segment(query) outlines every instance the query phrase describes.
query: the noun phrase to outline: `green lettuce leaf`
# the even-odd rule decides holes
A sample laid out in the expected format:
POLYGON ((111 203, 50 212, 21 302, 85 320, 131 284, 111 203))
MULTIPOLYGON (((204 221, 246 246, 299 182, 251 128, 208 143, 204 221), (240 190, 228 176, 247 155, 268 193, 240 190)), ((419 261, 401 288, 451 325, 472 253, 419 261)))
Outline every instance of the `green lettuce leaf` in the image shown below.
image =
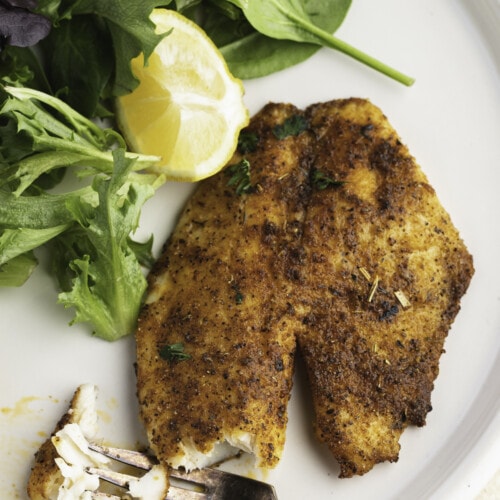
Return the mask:
POLYGON ((37 265, 37 261, 32 252, 28 252, 28 253, 20 255, 10 260, 0 267, 0 287, 17 287, 23 285, 37 265))
MULTIPOLYGON (((72 282, 72 289, 59 294, 59 301, 67 307, 75 307, 76 315, 72 323, 89 322, 93 325, 95 335, 107 340, 115 340, 133 331, 146 286, 146 282, 142 269, 134 251, 129 244, 129 236, 137 227, 141 208, 145 201, 153 195, 155 189, 150 185, 131 181, 128 176, 132 169, 134 161, 126 158, 122 149, 113 152, 115 167, 111 178, 98 177, 94 178, 93 189, 98 193, 99 201, 98 207, 75 201, 68 206, 82 230, 73 234, 78 238, 78 252, 82 257, 71 260, 68 264, 75 276, 72 282)), ((60 281, 63 285, 67 281, 66 276, 60 274, 60 281)), ((60 259, 61 251, 56 253, 60 259)))

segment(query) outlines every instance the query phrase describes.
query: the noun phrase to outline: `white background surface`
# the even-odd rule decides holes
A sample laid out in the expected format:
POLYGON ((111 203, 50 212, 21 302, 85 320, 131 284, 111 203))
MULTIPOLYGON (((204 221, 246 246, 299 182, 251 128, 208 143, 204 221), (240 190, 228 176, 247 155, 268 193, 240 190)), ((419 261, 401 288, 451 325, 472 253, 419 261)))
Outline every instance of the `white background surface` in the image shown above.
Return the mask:
MULTIPOLYGON (((363 477, 339 480, 337 465, 327 452, 315 443, 310 426, 307 389, 298 370, 290 407, 289 424, 284 456, 276 470, 266 473, 252 470, 248 460, 235 464, 234 469, 274 483, 280 500, 325 499, 474 499, 500 468, 499 384, 500 380, 500 104, 500 3, 496 0, 356 0, 337 36, 417 79, 415 85, 408 89, 339 54, 325 49, 305 63, 267 78, 245 82, 247 103, 252 113, 269 101, 287 101, 300 106, 324 100, 354 96, 365 97, 381 107, 428 176, 474 257, 476 273, 448 339, 432 399, 433 408, 423 429, 408 429, 402 437, 400 459, 396 464, 382 464, 363 477)), ((116 445, 132 446, 143 438, 135 404, 134 349, 132 337, 110 344, 90 337, 84 326, 67 326, 73 314, 56 304, 56 289, 42 264, 30 280, 22 289, 0 289, 0 498, 7 499, 25 498, 25 486, 33 453, 48 435, 63 412, 76 386, 85 382, 98 384, 102 435, 116 445)), ((155 232, 157 251, 166 238, 191 185, 166 185, 145 208, 141 233, 155 232)), ((500 496, 491 485, 489 497, 500 496)))

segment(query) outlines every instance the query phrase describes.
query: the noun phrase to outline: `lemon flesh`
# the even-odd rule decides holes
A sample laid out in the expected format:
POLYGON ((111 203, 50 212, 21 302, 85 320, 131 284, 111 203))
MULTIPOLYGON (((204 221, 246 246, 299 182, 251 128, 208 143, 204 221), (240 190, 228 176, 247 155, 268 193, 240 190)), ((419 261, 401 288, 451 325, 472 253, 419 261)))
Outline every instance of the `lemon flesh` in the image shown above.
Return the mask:
POLYGON ((161 161, 152 169, 168 179, 183 181, 196 181, 215 174, 226 164, 234 152, 240 130, 249 123, 249 115, 243 100, 244 89, 241 81, 232 76, 221 54, 202 29, 179 13, 164 9, 155 9, 151 16, 158 33, 168 33, 158 45, 146 64, 142 55, 132 60, 132 70, 141 83, 133 92, 117 99, 117 117, 119 126, 131 148, 136 152, 161 157, 161 161))

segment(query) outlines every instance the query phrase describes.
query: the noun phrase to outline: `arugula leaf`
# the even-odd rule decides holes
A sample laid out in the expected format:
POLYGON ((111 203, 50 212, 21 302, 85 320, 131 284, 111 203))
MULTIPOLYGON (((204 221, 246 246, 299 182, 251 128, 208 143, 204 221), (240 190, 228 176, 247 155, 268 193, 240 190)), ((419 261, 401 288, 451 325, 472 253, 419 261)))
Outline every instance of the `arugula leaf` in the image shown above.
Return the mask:
POLYGON ((8 261, 41 245, 65 231, 69 225, 60 225, 45 229, 31 229, 27 228, 13 229, 5 229, 0 236, 0 266, 8 261))
POLYGON ((60 225, 43 229, 32 229, 28 228, 8 229, 4 229, 0 234, 0 286, 21 286, 29 277, 37 265, 37 260, 34 256, 32 250, 40 246, 65 231, 69 225, 60 225))
POLYGON ((83 201, 88 204, 97 203, 96 195, 89 186, 88 187, 62 194, 55 194, 41 193, 31 196, 17 196, 5 190, 0 188, 0 228, 10 228, 14 229, 18 228, 47 229, 69 223, 74 220, 72 215, 68 209, 67 204, 72 202, 75 198, 83 201))
POLYGON ((111 178, 96 177, 92 187, 98 193, 99 203, 96 207, 76 202, 71 203, 69 207, 83 231, 84 240, 79 245, 87 250, 82 258, 74 259, 68 263, 75 275, 72 290, 59 294, 59 301, 67 307, 74 307, 77 313, 72 323, 92 322, 96 335, 107 340, 114 340, 133 331, 146 284, 141 267, 128 243, 129 234, 137 228, 141 206, 155 192, 152 186, 129 181, 128 175, 133 167, 134 160, 125 158, 124 150, 117 150, 113 153, 115 167, 111 178))
MULTIPOLYGON (((335 49, 346 54, 405 85, 411 85, 415 80, 407 76, 335 37, 315 23, 313 18, 306 9, 306 2, 299 0, 229 0, 242 9, 247 19, 257 31, 273 38, 310 43, 335 49)), ((318 5, 326 5, 330 0, 318 1, 318 5)))
MULTIPOLYGON (((60 167, 75 166, 85 166, 82 175, 94 174, 98 172, 112 172, 114 161, 109 149, 116 146, 124 147, 125 141, 118 133, 111 129, 102 129, 90 120, 81 115, 59 99, 39 91, 23 87, 2 87, 7 97, 0 109, 0 113, 17 123, 17 132, 25 135, 30 140, 31 154, 20 159, 8 149, 10 145, 2 143, 2 137, 0 137, 0 152, 15 160, 8 169, 0 170, 0 185, 10 182, 15 178, 19 182, 14 194, 18 195, 25 191, 41 174, 60 167), (57 117, 51 110, 57 112, 57 117)), ((158 157, 126 153, 129 157, 137 159, 136 168, 140 169, 148 167, 157 161, 158 157)))

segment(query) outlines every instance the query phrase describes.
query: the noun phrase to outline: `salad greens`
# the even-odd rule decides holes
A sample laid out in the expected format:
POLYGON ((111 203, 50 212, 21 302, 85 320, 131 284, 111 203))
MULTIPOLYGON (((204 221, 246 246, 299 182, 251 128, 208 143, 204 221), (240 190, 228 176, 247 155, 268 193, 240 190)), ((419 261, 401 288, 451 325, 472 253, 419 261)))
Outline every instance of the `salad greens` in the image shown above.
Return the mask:
MULTIPOLYGON (((146 286, 143 267, 152 265, 151 241, 137 242, 131 236, 137 227, 142 206, 165 180, 160 176, 143 173, 159 158, 129 153, 123 138, 113 125, 113 98, 131 92, 139 83, 131 71, 130 60, 143 53, 146 62, 164 35, 158 35, 149 17, 152 9, 161 6, 177 10, 199 23, 220 49, 235 77, 254 78, 278 71, 308 58, 322 46, 332 47, 346 53, 404 83, 410 84, 412 80, 331 36, 347 16, 351 0, 102 0, 0 0, 0 286, 22 286, 36 268, 39 247, 48 248, 53 272, 60 288, 59 303, 75 309, 74 322, 89 322, 98 337, 114 340, 133 331, 146 286)), ((249 179, 249 164, 242 163, 229 168, 230 183, 241 193, 252 189, 249 179)), ((242 151, 254 148, 258 139, 242 133, 238 147, 242 151)), ((304 124, 290 123, 280 134, 299 133, 304 124)))
POLYGON ((323 46, 335 49, 348 55, 405 85, 410 85, 414 82, 412 78, 379 61, 332 35, 341 25, 347 15, 352 0, 214 0, 206 1, 186 0, 176 3, 178 9, 198 22, 215 42, 224 56, 232 73, 239 78, 253 78, 263 76, 296 64, 308 58, 323 46))
POLYGON ((41 0, 38 12, 46 14, 57 28, 51 30, 50 34, 42 41, 42 49, 46 57, 47 72, 55 92, 67 92, 66 101, 76 109, 87 115, 95 114, 100 99, 125 94, 133 90, 139 83, 131 71, 130 60, 143 52, 146 62, 163 35, 155 34, 154 25, 149 16, 153 8, 169 2, 154 0, 140 1, 108 0, 91 0, 67 1, 41 0))
POLYGON ((123 138, 114 128, 102 126, 89 118, 110 117, 111 99, 134 89, 138 83, 131 71, 130 60, 143 52, 147 58, 161 39, 149 18, 152 8, 168 2, 111 0, 20 0, 7 2, 0 0, 0 286, 21 286, 37 266, 37 251, 42 246, 48 250, 54 275, 60 287, 59 302, 76 310, 73 322, 90 322, 96 336, 110 341, 133 332, 146 285, 143 266, 152 264, 151 241, 135 242, 131 236, 137 227, 141 208, 163 182, 163 177, 142 173, 159 158, 129 153, 123 138))
MULTIPOLYGON (((164 35, 156 35, 154 23, 148 18, 153 8, 168 4, 169 0, 39 0, 12 1, 0 0, 0 50, 0 76, 8 76, 7 71, 12 71, 13 58, 28 57, 29 50, 19 51, 11 48, 29 48, 38 42, 37 49, 43 56, 45 86, 40 89, 57 95, 86 116, 105 115, 110 113, 100 106, 107 99, 132 91, 139 84, 130 67, 130 60, 143 52, 146 61, 164 35), (26 22, 27 17, 36 21, 26 22), (2 7, 3 2, 8 6, 2 7)), ((33 86, 29 78, 23 84, 33 86)), ((29 70, 34 71, 32 62, 29 70)))
MULTIPOLYGON (((217 0, 214 7, 210 8, 210 1, 205 8, 208 12, 201 17, 207 19, 202 25, 212 39, 217 43, 233 74, 243 79, 260 77, 290 67, 307 59, 319 50, 320 46, 316 44, 284 38, 279 39, 257 29, 249 22, 243 9, 225 0, 217 0), (235 11, 230 19, 227 15, 227 9, 221 9, 223 4, 232 6, 235 11)), ((335 32, 343 22, 352 0, 308 0, 303 2, 305 10, 316 25, 330 33, 335 32)))
POLYGON ((4 39, 2 44, 7 43, 13 46, 24 47, 34 45, 46 36, 50 30, 51 24, 47 18, 31 11, 36 5, 36 1, 32 0, 2 0, 0 3, 0 39, 4 39))
MULTIPOLYGON (((129 235, 138 225, 140 211, 145 201, 154 194, 154 185, 136 181, 128 176, 134 166, 135 161, 126 158, 123 149, 118 149, 113 152, 114 168, 111 178, 96 176, 92 184, 92 190, 98 195, 97 205, 73 198, 66 206, 77 222, 63 238, 56 238, 53 243, 55 250, 53 254, 59 270, 58 275, 62 286, 72 281, 70 290, 59 295, 59 301, 67 307, 74 307, 77 313, 73 322, 91 322, 99 336, 107 340, 113 340, 133 330, 146 286, 146 282, 134 246, 129 245, 129 235), (76 278, 70 277, 75 272, 76 278)), ((150 241, 144 244, 150 249, 150 241)))
POLYGON ((28 278, 36 263, 32 250, 42 245, 48 245, 54 271, 62 291, 58 300, 67 307, 73 307, 77 313, 72 323, 84 321, 91 323, 97 336, 109 340, 114 340, 133 331, 146 284, 141 264, 150 256, 151 242, 140 243, 131 240, 130 235, 137 227, 142 206, 163 180, 159 177, 136 172, 156 162, 159 158, 129 153, 125 150, 123 138, 113 130, 101 128, 55 97, 30 88, 4 86, 0 91, 1 101, 0 116, 4 129, 15 129, 16 133, 0 134, 0 284, 4 286, 18 286, 28 278), (79 188, 56 194, 43 188, 59 181, 59 174, 50 178, 53 173, 69 167, 73 169, 77 177, 91 180, 79 188))

